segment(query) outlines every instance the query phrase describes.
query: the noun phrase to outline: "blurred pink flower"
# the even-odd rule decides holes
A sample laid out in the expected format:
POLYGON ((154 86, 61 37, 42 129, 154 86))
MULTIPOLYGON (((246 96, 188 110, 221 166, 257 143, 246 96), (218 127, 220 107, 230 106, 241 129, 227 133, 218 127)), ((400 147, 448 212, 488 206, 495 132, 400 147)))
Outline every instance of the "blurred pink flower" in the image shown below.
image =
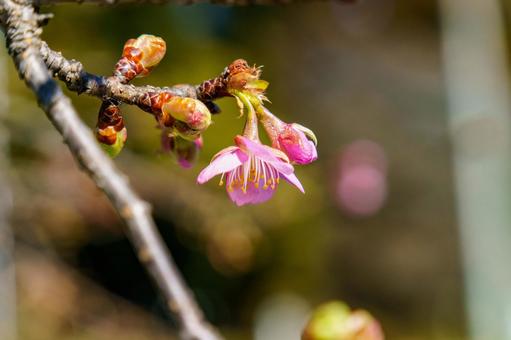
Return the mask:
POLYGON ((339 167, 335 184, 337 202, 344 211, 352 215, 367 217, 373 215, 379 211, 385 203, 388 194, 387 179, 387 160, 383 148, 375 142, 367 140, 357 140, 346 146, 341 155, 339 167))
POLYGON ((169 130, 163 130, 161 140, 162 151, 165 153, 170 153, 174 155, 179 165, 183 168, 187 169, 192 168, 197 158, 198 154, 200 150, 203 146, 203 140, 201 136, 193 141, 187 140, 176 135, 167 131, 169 130))
POLYGON ((257 140, 252 140, 246 137, 239 135, 235 137, 235 146, 227 147, 214 156, 211 162, 199 175, 197 179, 198 184, 202 184, 208 181, 216 175, 222 174, 221 186, 225 175, 226 188, 229 196, 233 202, 240 206, 247 204, 255 204, 264 202, 268 200, 272 197, 281 177, 298 188, 304 194, 304 190, 299 180, 294 174, 294 169, 285 154, 278 150, 262 144, 257 140))

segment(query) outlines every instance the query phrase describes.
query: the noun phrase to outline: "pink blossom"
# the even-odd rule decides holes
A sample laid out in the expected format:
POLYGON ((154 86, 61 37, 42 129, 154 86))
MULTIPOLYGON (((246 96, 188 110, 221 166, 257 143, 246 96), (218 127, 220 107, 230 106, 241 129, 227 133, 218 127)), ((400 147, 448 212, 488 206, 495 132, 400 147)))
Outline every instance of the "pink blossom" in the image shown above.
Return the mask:
POLYGON ((277 136, 275 146, 286 154, 293 163, 298 164, 308 164, 316 160, 318 156, 315 144, 307 138, 304 132, 300 129, 298 124, 285 124, 277 136))
POLYGON ((286 154, 292 163, 301 165, 308 164, 314 161, 318 158, 316 147, 316 138, 313 132, 299 124, 294 123, 290 124, 284 122, 278 118, 265 108, 259 112, 261 116, 261 122, 270 138, 274 147, 280 150, 286 154), (313 141, 309 140, 307 136, 313 139, 313 141))
POLYGON ((222 175, 220 183, 222 185, 225 178, 227 192, 232 201, 239 206, 264 202, 272 197, 281 177, 298 188, 303 194, 304 190, 299 180, 294 174, 294 168, 289 162, 285 154, 278 150, 262 144, 258 141, 250 139, 246 137, 237 135, 235 139, 236 146, 229 147, 221 151, 213 158, 211 162, 199 175, 197 179, 198 184, 202 184, 208 181, 216 175, 222 175))

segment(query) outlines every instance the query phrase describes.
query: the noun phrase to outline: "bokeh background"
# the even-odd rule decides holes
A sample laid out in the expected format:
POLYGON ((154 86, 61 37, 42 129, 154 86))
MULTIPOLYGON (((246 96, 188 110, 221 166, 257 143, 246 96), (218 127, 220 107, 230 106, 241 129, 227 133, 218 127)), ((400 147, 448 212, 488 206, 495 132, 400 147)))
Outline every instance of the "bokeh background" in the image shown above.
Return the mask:
MULTIPOLYGON (((90 73, 110 74, 126 40, 144 33, 159 35, 168 42, 167 56, 149 77, 136 80, 135 84, 170 85, 178 83, 197 84, 220 73, 234 59, 241 58, 265 67, 262 78, 269 81, 270 110, 286 121, 301 123, 317 133, 320 159, 312 165, 295 168, 305 188, 306 195, 283 183, 272 200, 259 206, 236 208, 216 182, 196 186, 195 177, 217 151, 229 145, 243 126, 233 99, 225 98, 217 101, 222 110, 204 136, 205 145, 197 165, 188 171, 180 168, 172 158, 160 152, 160 137, 153 118, 136 108, 123 106, 129 137, 124 151, 115 161, 140 194, 153 205, 157 224, 181 270, 208 317, 228 339, 297 340, 308 315, 315 305, 334 299, 344 300, 353 307, 367 309, 380 321, 388 339, 464 339, 468 337, 461 246, 442 49, 442 28, 438 3, 427 0, 369 0, 352 3, 308 2, 283 6, 237 7, 207 5, 175 6, 134 5, 107 7, 69 4, 43 8, 56 14, 42 34, 51 47, 81 61, 90 73)), ((19 339, 164 339, 175 333, 174 325, 123 233, 122 224, 106 198, 77 167, 64 144, 21 81, 3 51, 4 123, 10 137, 8 177, 13 199, 11 224, 15 239, 17 327, 19 339)), ((100 103, 96 98, 69 94, 85 122, 93 128, 100 103)), ((502 1, 499 14, 507 18, 509 5, 502 1)))

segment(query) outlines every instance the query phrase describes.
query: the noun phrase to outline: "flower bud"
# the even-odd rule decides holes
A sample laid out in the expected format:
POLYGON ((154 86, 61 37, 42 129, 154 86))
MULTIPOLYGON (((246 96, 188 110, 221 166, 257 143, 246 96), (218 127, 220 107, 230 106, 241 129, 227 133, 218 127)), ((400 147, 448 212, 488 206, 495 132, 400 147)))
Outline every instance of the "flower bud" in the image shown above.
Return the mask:
POLYGON ((96 137, 104 149, 112 158, 119 154, 123 147, 127 138, 127 131, 124 125, 124 120, 117 102, 110 100, 104 100, 101 106, 98 115, 98 119, 96 127, 96 137))
POLYGON ((142 77, 147 75, 162 59, 166 51, 166 46, 165 42, 162 38, 151 35, 144 34, 135 39, 130 39, 125 43, 122 56, 115 67, 114 76, 123 77, 125 82, 137 77, 142 77))
POLYGON ((195 141, 196 139, 200 138, 201 134, 201 131, 190 128, 189 126, 184 123, 180 121, 175 121, 173 125, 173 132, 177 135, 184 139, 191 141, 195 141))
POLYGON ((120 153, 124 146, 127 138, 127 130, 124 126, 120 131, 116 131, 113 126, 109 126, 104 129, 96 129, 96 135, 97 139, 100 143, 101 147, 108 153, 110 157, 114 158, 120 153))
POLYGON ((126 51, 128 56, 130 55, 129 51, 134 48, 140 50, 141 55, 136 57, 140 63, 145 69, 149 69, 153 68, 158 65, 163 58, 166 52, 166 45, 165 41, 161 38, 153 35, 144 34, 135 39, 131 39, 125 44, 123 54, 124 57, 124 51, 126 51))
POLYGON ((311 318, 305 328, 302 335, 302 340, 383 340, 384 336, 378 321, 371 316, 371 314, 364 310, 351 311, 347 305, 341 302, 331 302, 320 306, 314 311, 311 318))
POLYGON ((172 117, 178 121, 176 122, 181 122, 185 125, 181 128, 186 128, 200 132, 204 131, 211 123, 211 114, 209 110, 201 101, 192 98, 172 97, 169 101, 163 104, 162 109, 162 116, 170 115, 172 117))
POLYGON ((203 147, 203 142, 201 136, 194 141, 190 141, 182 138, 173 134, 167 130, 164 130, 162 134, 162 149, 167 152, 174 154, 177 160, 179 165, 184 168, 191 168, 195 162, 197 158, 199 151, 203 147))
POLYGON ((318 156, 315 144, 306 137, 306 135, 301 128, 304 128, 300 125, 295 123, 293 124, 286 124, 278 135, 277 142, 277 147, 287 155, 292 163, 301 165, 308 164, 316 160, 318 156))
POLYGON ((282 121, 272 114, 267 109, 263 109, 263 111, 259 112, 261 116, 261 122, 272 142, 274 148, 279 149, 287 155, 292 163, 301 165, 308 164, 316 160, 318 156, 316 148, 317 141, 314 133, 310 130, 296 123, 289 124, 282 121), (308 136, 312 141, 307 138, 308 136))

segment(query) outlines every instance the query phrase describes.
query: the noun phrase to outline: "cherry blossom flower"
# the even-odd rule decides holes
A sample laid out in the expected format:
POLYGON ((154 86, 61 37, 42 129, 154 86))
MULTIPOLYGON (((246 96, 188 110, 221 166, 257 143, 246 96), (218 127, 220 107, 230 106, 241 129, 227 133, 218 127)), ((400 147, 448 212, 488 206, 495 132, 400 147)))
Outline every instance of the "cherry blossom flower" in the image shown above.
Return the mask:
POLYGON ((236 146, 229 147, 221 151, 213 158, 211 162, 199 175, 197 179, 198 184, 202 184, 208 181, 215 176, 221 174, 220 184, 222 185, 225 181, 227 192, 232 201, 239 206, 247 204, 255 204, 264 202, 270 199, 273 195, 281 178, 283 178, 296 187, 304 194, 304 190, 299 180, 294 174, 294 169, 285 154, 278 150, 262 144, 257 140, 238 135, 234 138, 236 146))

